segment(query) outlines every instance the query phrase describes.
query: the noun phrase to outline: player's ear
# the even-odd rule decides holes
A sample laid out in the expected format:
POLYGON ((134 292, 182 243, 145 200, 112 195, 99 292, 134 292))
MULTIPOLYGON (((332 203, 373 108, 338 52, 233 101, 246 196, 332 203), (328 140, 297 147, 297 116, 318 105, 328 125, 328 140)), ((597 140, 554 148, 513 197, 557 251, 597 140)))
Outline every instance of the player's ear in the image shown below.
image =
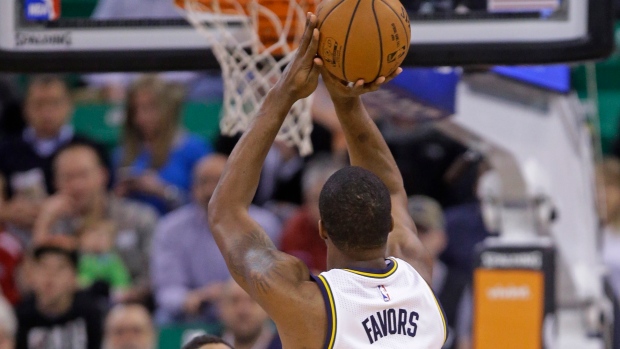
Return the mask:
POLYGON ((320 236, 322 240, 327 240, 328 238, 327 232, 323 225, 322 220, 319 220, 319 236, 320 236))

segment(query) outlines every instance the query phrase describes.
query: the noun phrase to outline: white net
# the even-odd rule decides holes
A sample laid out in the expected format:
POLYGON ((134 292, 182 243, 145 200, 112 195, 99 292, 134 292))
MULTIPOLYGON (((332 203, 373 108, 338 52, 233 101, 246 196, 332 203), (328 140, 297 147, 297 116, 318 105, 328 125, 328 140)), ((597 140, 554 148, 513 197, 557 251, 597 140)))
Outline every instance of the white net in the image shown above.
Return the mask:
MULTIPOLYGON (((303 33, 306 15, 309 9, 307 3, 296 0, 268 0, 268 4, 260 0, 250 0, 246 3, 241 0, 177 0, 177 5, 184 8, 184 12, 188 20, 208 42, 221 67, 224 86, 224 107, 220 125, 221 133, 227 135, 235 135, 246 130, 254 118, 267 93, 277 82, 284 68, 293 59, 297 45, 303 33)), ((278 135, 277 139, 297 147, 302 156, 310 154, 312 150, 310 135, 312 130, 311 111, 311 97, 299 101, 293 105, 278 135)))

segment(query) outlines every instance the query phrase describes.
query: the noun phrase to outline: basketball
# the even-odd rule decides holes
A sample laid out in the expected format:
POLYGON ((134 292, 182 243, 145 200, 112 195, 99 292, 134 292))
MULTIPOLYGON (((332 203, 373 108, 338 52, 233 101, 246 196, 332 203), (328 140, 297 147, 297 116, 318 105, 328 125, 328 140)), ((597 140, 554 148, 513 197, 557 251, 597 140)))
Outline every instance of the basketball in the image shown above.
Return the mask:
POLYGON ((407 11, 398 0, 327 0, 322 2, 317 11, 318 26, 320 33, 318 55, 323 59, 325 68, 333 75, 345 81, 355 82, 360 79, 370 82, 381 76, 387 76, 400 66, 409 49, 411 32, 407 11))

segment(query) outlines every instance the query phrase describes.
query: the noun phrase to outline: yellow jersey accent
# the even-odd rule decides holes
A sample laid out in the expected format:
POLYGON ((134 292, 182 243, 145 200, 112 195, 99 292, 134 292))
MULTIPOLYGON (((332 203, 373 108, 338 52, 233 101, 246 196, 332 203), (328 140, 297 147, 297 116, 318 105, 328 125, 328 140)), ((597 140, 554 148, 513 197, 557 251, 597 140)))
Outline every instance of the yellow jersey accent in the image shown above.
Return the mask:
POLYGON ((432 289, 429 284, 425 282, 425 283, 429 289, 430 290, 438 310, 440 314, 444 329, 444 345, 447 340, 447 324, 445 318, 444 313, 432 289))
POLYGON ((393 264, 392 268, 388 271, 382 274, 366 272, 350 269, 343 269, 343 270, 359 275, 374 278, 384 278, 388 277, 393 274, 397 270, 398 266, 398 265, 397 261, 391 258, 389 258, 393 263, 393 264))
POLYGON ((322 282, 327 292, 328 298, 330 304, 332 320, 332 331, 330 335, 330 339, 329 343, 327 347, 329 349, 333 349, 334 344, 336 336, 337 322, 335 306, 333 294, 328 282, 323 276, 319 275, 318 277, 322 282))

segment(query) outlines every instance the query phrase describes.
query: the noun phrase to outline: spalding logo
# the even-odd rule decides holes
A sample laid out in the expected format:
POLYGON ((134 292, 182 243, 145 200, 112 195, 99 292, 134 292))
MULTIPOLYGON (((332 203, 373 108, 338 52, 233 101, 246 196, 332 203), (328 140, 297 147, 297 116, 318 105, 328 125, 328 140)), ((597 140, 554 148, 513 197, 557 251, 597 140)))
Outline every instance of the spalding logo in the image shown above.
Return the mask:
POLYGON ((394 62, 394 61, 402 56, 406 50, 406 46, 402 46, 400 49, 387 55, 387 62, 390 63, 394 62))
POLYGON ((325 62, 334 66, 340 66, 341 47, 338 43, 334 38, 328 37, 323 45, 322 49, 322 53, 321 55, 324 61, 325 62))

